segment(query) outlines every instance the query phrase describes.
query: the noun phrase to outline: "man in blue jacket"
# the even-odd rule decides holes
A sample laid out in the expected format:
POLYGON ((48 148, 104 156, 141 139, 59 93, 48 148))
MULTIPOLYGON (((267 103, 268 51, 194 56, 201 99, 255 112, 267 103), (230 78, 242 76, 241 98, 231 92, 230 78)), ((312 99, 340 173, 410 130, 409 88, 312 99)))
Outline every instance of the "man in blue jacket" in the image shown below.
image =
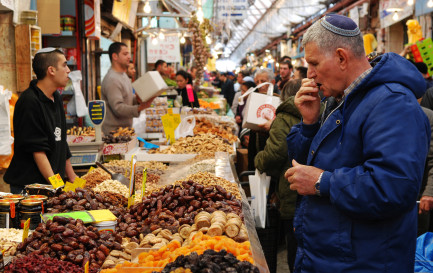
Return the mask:
POLYGON ((293 158, 293 166, 285 174, 292 190, 296 190, 302 197, 298 205, 294 221, 294 227, 298 243, 295 272, 369 272, 413 272, 416 237, 417 208, 416 202, 429 145, 430 126, 416 99, 424 95, 425 81, 415 67, 402 57, 392 53, 384 54, 373 68, 366 59, 360 29, 351 19, 340 15, 327 15, 310 27, 302 39, 308 65, 308 74, 295 98, 295 104, 302 115, 302 122, 293 128, 287 138, 289 156, 293 158), (324 113, 320 115, 319 89, 327 96, 324 113))

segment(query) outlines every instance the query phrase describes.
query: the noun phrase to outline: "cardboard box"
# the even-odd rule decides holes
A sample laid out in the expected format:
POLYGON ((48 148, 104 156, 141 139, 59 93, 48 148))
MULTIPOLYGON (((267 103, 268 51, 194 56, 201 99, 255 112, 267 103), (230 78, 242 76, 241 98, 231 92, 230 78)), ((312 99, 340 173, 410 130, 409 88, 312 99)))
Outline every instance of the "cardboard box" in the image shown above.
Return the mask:
POLYGON ((67 135, 67 142, 68 144, 75 143, 85 143, 94 142, 96 138, 95 136, 83 136, 67 135))
POLYGON ((103 150, 103 155, 123 154, 124 155, 126 154, 133 149, 138 146, 137 139, 135 136, 131 141, 124 143, 114 143, 110 144, 104 143, 103 150))
POLYGON ((267 122, 266 117, 273 120, 276 115, 276 110, 281 102, 279 97, 273 96, 269 96, 264 94, 258 93, 251 93, 248 97, 245 107, 244 119, 242 124, 242 128, 248 128, 256 131, 263 130, 257 125, 262 124, 267 122))
POLYGON ((160 74, 156 71, 149 71, 141 77, 131 84, 140 98, 144 102, 148 100, 153 97, 158 96, 164 92, 168 87, 163 79, 160 74))

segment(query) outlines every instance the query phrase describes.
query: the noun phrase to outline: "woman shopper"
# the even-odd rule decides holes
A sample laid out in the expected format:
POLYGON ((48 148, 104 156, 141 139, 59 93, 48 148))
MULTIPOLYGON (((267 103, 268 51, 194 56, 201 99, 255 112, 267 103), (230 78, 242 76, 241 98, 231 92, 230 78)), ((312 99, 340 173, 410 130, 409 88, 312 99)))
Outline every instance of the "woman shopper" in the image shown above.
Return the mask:
POLYGON ((264 150, 259 152, 255 158, 255 166, 260 172, 264 172, 268 175, 279 178, 276 191, 280 204, 279 208, 281 219, 280 226, 285 237, 287 249, 287 255, 290 272, 293 272, 297 245, 293 230, 293 221, 297 195, 296 191, 290 190, 289 184, 284 175, 286 171, 291 165, 291 161, 288 157, 286 138, 289 133, 292 126, 300 122, 301 115, 296 107, 294 103, 294 96, 301 86, 301 80, 291 80, 285 84, 281 94, 281 103, 276 111, 276 117, 272 123, 264 150))
POLYGON ((181 70, 176 73, 176 81, 178 86, 177 90, 178 94, 182 97, 182 105, 184 106, 188 106, 194 108, 194 107, 199 108, 200 106, 198 100, 197 94, 193 88, 192 90, 194 101, 190 102, 188 95, 187 89, 187 85, 190 84, 192 89, 192 78, 191 74, 185 71, 181 70))

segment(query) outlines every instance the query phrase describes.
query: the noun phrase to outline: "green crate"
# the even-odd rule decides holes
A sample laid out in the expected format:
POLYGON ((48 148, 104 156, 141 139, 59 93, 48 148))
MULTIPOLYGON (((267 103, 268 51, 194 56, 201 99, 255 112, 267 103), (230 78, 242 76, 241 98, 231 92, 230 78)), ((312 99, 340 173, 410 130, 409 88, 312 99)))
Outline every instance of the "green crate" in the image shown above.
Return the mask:
POLYGON ((432 75, 433 73, 433 42, 431 38, 428 38, 421 41, 418 41, 416 44, 418 48, 424 63, 427 65, 429 74, 432 75))

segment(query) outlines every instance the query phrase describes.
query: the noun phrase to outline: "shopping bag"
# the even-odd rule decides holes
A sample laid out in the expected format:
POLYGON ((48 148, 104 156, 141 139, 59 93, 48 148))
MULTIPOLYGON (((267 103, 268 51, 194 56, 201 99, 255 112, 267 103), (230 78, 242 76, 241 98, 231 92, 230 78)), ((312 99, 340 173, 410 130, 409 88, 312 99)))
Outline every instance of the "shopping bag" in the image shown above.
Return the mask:
POLYGON ((267 200, 267 194, 269 189, 270 181, 271 177, 266 175, 266 173, 261 174, 256 168, 255 175, 249 175, 249 182, 251 194, 251 206, 256 225, 256 227, 265 228, 266 222, 267 200))
POLYGON ((244 117, 242 125, 242 128, 247 128, 258 131, 263 129, 258 125, 266 123, 269 120, 273 120, 276 115, 276 110, 281 102, 279 97, 273 96, 273 86, 270 82, 267 82, 260 84, 255 88, 251 88, 240 97, 239 105, 244 105, 244 99, 248 97, 243 111, 244 117), (256 90, 260 88, 265 85, 269 85, 268 86, 267 94, 263 94, 254 92, 256 90))
POLYGON ((194 134, 193 130, 196 124, 196 121, 194 116, 189 116, 182 118, 182 119, 180 123, 175 130, 175 138, 178 139, 182 137, 190 136, 194 136, 194 134))
POLYGON ((418 273, 419 272, 433 272, 433 233, 429 232, 427 232, 417 238, 416 246, 415 259, 414 272, 418 273))

